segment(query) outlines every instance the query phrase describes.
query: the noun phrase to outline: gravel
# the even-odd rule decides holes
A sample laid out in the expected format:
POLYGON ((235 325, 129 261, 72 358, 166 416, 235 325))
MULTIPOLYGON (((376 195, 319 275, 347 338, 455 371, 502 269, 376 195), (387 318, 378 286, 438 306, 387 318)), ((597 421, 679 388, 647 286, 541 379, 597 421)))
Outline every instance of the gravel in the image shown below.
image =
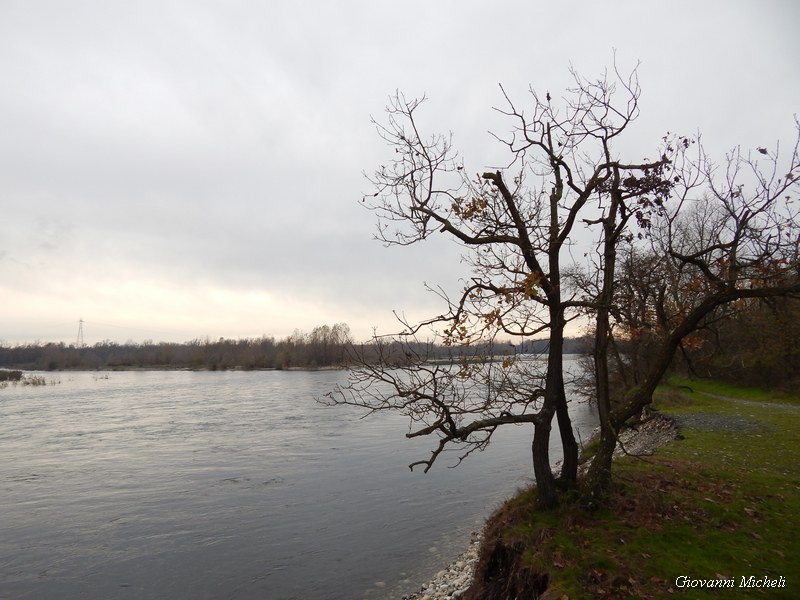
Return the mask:
POLYGON ((463 597, 470 585, 475 566, 482 537, 480 533, 475 532, 471 534, 471 539, 468 549, 460 555, 449 565, 437 573, 432 580, 421 587, 420 591, 403 597, 403 600, 458 600, 463 597))
POLYGON ((675 421, 657 413, 653 413, 643 422, 635 426, 629 427, 620 433, 617 449, 615 451, 615 457, 623 454, 640 455, 652 455, 658 447, 679 438, 679 428, 675 421))
POLYGON ((758 425, 752 421, 744 417, 733 415, 697 412, 698 413, 687 413, 674 416, 674 419, 679 427, 707 430, 738 431, 752 431, 758 429, 758 425))

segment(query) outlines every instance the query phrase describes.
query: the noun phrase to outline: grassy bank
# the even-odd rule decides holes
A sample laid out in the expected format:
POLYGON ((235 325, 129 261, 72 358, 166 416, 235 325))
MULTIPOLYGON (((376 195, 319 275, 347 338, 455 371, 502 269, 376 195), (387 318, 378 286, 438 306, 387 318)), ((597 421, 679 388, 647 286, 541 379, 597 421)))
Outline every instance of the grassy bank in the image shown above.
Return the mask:
POLYGON ((495 515, 492 524, 504 544, 522 550, 521 564, 532 574, 548 573, 547 598, 698 598, 741 597, 800 598, 800 578, 795 575, 800 554, 800 398, 708 382, 674 380, 659 392, 655 408, 679 421, 684 438, 662 447, 654 456, 642 458, 625 457, 615 462, 615 476, 609 507, 591 514, 566 501, 560 510, 542 514, 534 509, 534 490, 522 492, 495 515), (735 579, 736 590, 678 587, 681 575, 691 580, 735 579), (740 588, 741 579, 752 576, 759 581, 785 579, 785 588, 740 588))

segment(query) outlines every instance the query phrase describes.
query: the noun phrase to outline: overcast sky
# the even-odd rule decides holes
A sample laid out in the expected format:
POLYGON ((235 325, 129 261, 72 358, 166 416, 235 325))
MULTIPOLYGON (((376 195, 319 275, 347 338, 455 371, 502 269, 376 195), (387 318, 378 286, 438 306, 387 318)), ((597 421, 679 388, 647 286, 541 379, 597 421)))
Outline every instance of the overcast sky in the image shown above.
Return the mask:
POLYGON ((665 132, 702 132, 706 146, 718 155, 737 143, 747 148, 793 142, 793 115, 800 112, 800 3, 794 0, 546 2, 532 1, 221 1, 0 0, 0 342, 74 341, 83 318, 85 341, 185 341, 198 337, 283 336, 321 324, 348 323, 358 339, 395 330, 393 309, 421 319, 443 308, 423 288, 424 281, 458 289, 460 250, 442 237, 416 247, 386 248, 373 239, 376 218, 358 202, 369 187, 363 176, 390 156, 369 120, 381 118, 388 96, 398 88, 410 96, 428 95, 423 121, 430 131, 451 132, 470 171, 495 165, 499 149, 487 132, 509 128, 490 107, 500 105, 499 82, 523 105, 528 85, 559 97, 567 84, 570 64, 591 79, 611 65, 613 49, 623 71, 640 61, 641 115, 630 134, 627 147, 645 157, 665 132))

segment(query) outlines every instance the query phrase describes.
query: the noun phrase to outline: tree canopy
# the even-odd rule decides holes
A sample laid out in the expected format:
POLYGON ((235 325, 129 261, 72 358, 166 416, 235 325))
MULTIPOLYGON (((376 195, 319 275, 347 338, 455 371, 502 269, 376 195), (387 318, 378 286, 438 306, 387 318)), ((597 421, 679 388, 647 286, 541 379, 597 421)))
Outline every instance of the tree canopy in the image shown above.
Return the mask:
POLYGON ((494 137, 508 152, 505 166, 471 173, 455 150, 451 135, 423 133, 418 123, 425 99, 410 99, 399 93, 390 99, 385 120, 374 123, 390 150, 390 158, 368 178, 375 189, 363 201, 378 216, 377 238, 388 245, 410 245, 443 233, 462 246, 471 275, 455 298, 436 288, 445 310, 420 322, 400 321, 401 332, 387 339, 375 338, 382 349, 376 361, 361 360, 348 385, 331 394, 330 400, 376 410, 397 410, 410 418, 409 437, 433 435, 438 439, 428 459, 419 461, 428 471, 446 446, 461 447, 463 456, 486 446, 500 425, 527 423, 533 425, 532 458, 540 506, 555 506, 559 488, 577 486, 578 449, 570 420, 563 365, 565 326, 580 319, 593 334, 591 387, 601 425, 601 451, 591 467, 584 491, 588 504, 595 504, 610 479, 611 457, 619 430, 646 407, 677 351, 692 344, 692 336, 723 308, 743 299, 798 295, 798 213, 791 196, 800 180, 797 143, 786 157, 761 147, 753 154, 737 148, 718 167, 706 156, 699 138, 666 133, 645 156, 620 157, 618 140, 638 117, 640 90, 636 68, 626 75, 616 68, 590 81, 573 72, 573 86, 559 99, 533 89, 523 109, 500 88, 503 104, 497 110, 509 120, 509 133, 494 137), (490 347, 503 339, 546 338, 548 348, 541 362, 514 357, 493 361, 490 347), (480 344, 489 351, 463 355, 448 364, 434 363, 418 344, 423 336, 435 336, 451 346, 466 347, 480 344), (559 475, 553 474, 549 453, 551 426, 556 419, 564 457, 559 475), (647 337, 648 352, 632 352, 636 341, 647 337))

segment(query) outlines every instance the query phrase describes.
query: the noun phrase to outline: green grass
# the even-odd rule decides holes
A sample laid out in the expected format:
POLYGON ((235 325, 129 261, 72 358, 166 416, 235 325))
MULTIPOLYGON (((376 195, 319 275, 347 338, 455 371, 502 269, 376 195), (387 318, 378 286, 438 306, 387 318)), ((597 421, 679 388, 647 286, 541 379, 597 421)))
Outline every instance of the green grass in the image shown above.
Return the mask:
POLYGON ((797 398, 785 396, 776 399, 767 392, 708 382, 671 380, 656 399, 656 408, 666 414, 689 414, 720 415, 748 425, 731 431, 688 427, 681 432, 685 438, 662 447, 655 456, 641 459, 627 457, 615 462, 613 487, 607 508, 594 513, 584 512, 568 497, 559 510, 541 514, 532 508, 536 490, 526 491, 505 506, 503 538, 526 543, 524 559, 529 567, 548 572, 557 598, 671 598, 678 596, 693 598, 749 597, 800 598, 800 577, 795 575, 800 554, 800 409, 797 398), (737 587, 742 576, 787 578, 786 587, 769 589, 678 589, 674 581, 682 574, 694 579, 735 578, 737 587), (708 395, 748 399, 755 402, 736 402, 708 395))
POLYGON ((665 388, 678 388, 686 393, 688 387, 695 392, 701 392, 718 396, 732 397, 751 401, 796 404, 800 404, 800 395, 794 395, 779 391, 773 391, 757 388, 753 388, 715 380, 688 379, 684 377, 673 376, 669 378, 665 388))

